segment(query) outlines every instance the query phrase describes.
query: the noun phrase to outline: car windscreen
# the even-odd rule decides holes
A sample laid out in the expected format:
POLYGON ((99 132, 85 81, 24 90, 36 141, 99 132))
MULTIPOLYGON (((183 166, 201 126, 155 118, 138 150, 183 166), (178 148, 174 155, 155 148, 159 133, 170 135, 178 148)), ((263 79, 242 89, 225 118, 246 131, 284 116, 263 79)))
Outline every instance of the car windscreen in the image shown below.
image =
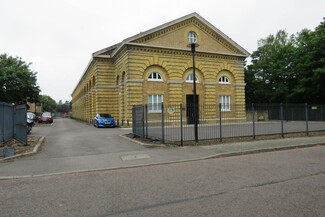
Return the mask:
POLYGON ((109 114, 100 114, 100 117, 109 118, 113 117, 109 114))
POLYGON ((41 115, 45 117, 51 116, 51 113, 47 112, 45 112, 41 115))

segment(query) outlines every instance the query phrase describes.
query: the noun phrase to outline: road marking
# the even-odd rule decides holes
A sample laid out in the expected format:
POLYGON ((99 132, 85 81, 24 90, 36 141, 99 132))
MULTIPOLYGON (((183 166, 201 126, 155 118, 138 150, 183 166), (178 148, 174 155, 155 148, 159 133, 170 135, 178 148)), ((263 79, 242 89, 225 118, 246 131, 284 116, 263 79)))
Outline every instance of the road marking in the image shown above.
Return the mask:
POLYGON ((127 155, 121 156, 121 158, 123 161, 134 160, 145 159, 152 158, 147 154, 135 154, 133 155, 127 155))

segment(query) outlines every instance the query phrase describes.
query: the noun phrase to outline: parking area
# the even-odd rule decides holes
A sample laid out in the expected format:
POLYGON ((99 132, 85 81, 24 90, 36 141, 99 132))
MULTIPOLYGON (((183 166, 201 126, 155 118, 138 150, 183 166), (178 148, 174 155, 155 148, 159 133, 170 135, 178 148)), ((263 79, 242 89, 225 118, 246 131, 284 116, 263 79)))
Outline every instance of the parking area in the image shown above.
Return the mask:
POLYGON ((49 158, 66 157, 77 156, 98 155, 108 153, 113 153, 133 151, 144 150, 144 147, 119 136, 131 132, 131 129, 113 128, 97 128, 72 119, 54 119, 54 124, 37 124, 32 130, 31 135, 45 136, 46 140, 46 143, 41 153, 31 157, 32 158, 49 158))

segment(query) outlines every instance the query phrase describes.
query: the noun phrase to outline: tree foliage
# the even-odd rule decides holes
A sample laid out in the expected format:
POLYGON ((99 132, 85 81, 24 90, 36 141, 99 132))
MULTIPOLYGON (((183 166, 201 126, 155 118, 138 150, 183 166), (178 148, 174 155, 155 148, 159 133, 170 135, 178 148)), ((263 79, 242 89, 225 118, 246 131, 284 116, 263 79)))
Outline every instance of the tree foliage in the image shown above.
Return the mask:
POLYGON ((43 106, 43 111, 54 113, 56 112, 56 109, 57 105, 56 101, 49 96, 45 95, 41 95, 39 99, 43 106))
POLYGON ((71 102, 67 101, 63 104, 61 100, 60 100, 57 106, 56 111, 59 112, 64 113, 68 113, 70 110, 70 103, 71 102))
POLYGON ((30 68, 31 63, 28 64, 18 57, 12 57, 5 54, 0 54, 0 101, 4 101, 10 103, 21 104, 26 103, 27 99, 32 102, 38 98, 40 90, 37 84, 37 76, 36 78, 37 73, 32 71, 30 68))
POLYGON ((295 66, 294 70, 299 72, 300 78, 298 84, 294 89, 292 96, 296 99, 302 99, 307 102, 318 103, 325 103, 325 93, 324 89, 325 85, 325 22, 323 22, 313 31, 303 30, 298 36, 296 42, 296 47, 297 45, 295 60, 294 64, 295 66))
POLYGON ((303 30, 295 35, 290 36, 283 30, 278 31, 275 35, 270 35, 265 39, 260 39, 258 49, 251 54, 251 64, 246 66, 245 73, 245 79, 247 84, 246 89, 246 96, 247 102, 255 102, 259 103, 266 102, 275 103, 282 102, 303 103, 301 102, 314 103, 325 103, 325 94, 322 89, 325 85, 325 25, 323 21, 314 31, 307 30, 303 30))

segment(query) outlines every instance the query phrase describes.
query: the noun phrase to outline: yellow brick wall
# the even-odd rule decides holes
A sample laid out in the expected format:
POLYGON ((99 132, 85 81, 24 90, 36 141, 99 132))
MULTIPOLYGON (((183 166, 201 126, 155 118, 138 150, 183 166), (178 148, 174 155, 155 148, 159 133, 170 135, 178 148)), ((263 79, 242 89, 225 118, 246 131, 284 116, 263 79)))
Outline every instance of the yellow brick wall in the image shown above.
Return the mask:
MULTIPOLYGON (((244 54, 203 23, 196 18, 192 18, 183 22, 175 24, 132 41, 133 44, 126 44, 112 57, 94 57, 80 81, 72 94, 72 105, 74 117, 91 123, 96 113, 111 113, 117 120, 132 121, 132 106, 147 103, 149 94, 163 94, 164 105, 173 104, 186 104, 186 95, 193 95, 193 83, 186 83, 186 77, 193 72, 192 63, 192 56, 188 45, 187 35, 190 30, 197 33, 199 46, 195 54, 196 74, 199 80, 197 84, 197 92, 200 104, 208 104, 218 106, 219 102, 219 96, 225 95, 230 96, 232 105, 236 104, 245 105, 244 63, 244 54), (148 81, 148 76, 153 72, 159 72, 163 78, 163 82, 148 81), (231 84, 219 84, 219 78, 224 75, 229 78, 231 84)), ((234 117, 245 118, 245 113, 241 110, 233 109, 228 113, 234 117)), ((218 114, 212 111, 204 111, 206 117, 217 118, 218 114)))
POLYGON ((198 41, 197 43, 201 46, 197 49, 206 51, 224 53, 235 53, 240 54, 239 50, 226 41, 219 35, 212 30, 205 24, 201 22, 195 18, 190 19, 179 23, 177 23, 159 31, 152 33, 141 38, 134 42, 140 43, 144 43, 150 45, 164 46, 169 47, 182 48, 186 48, 188 44, 188 31, 194 31, 197 35, 198 41))
MULTIPOLYGON (((92 119, 96 113, 111 113, 116 119, 132 121, 132 105, 147 104, 149 94, 163 94, 165 104, 186 104, 186 95, 193 95, 193 83, 186 83, 186 77, 193 72, 191 54, 185 51, 176 54, 171 50, 167 53, 156 50, 141 48, 133 48, 124 52, 128 54, 121 55, 122 60, 117 67, 113 61, 102 59, 95 60, 94 64, 89 70, 89 75, 85 76, 85 81, 81 82, 81 87, 77 90, 73 96, 73 115, 77 118, 84 120, 91 123, 92 119), (148 76, 154 71, 160 73, 163 78, 163 82, 148 81, 148 76), (95 87, 90 88, 89 82, 93 77, 94 74, 96 82, 95 87), (76 94, 81 92, 81 97, 75 97, 76 94), (82 93, 86 86, 86 95, 82 93)), ((231 104, 245 104, 243 68, 242 60, 234 58, 222 58, 219 55, 201 54, 196 57, 196 75, 200 81, 197 84, 197 92, 200 104, 211 104, 218 105, 219 101, 219 96, 226 95, 231 96, 231 104), (225 75, 230 79, 230 84, 219 84, 218 81, 221 75, 225 75)), ((233 111, 236 115, 244 116, 244 114, 237 114, 233 111)))

